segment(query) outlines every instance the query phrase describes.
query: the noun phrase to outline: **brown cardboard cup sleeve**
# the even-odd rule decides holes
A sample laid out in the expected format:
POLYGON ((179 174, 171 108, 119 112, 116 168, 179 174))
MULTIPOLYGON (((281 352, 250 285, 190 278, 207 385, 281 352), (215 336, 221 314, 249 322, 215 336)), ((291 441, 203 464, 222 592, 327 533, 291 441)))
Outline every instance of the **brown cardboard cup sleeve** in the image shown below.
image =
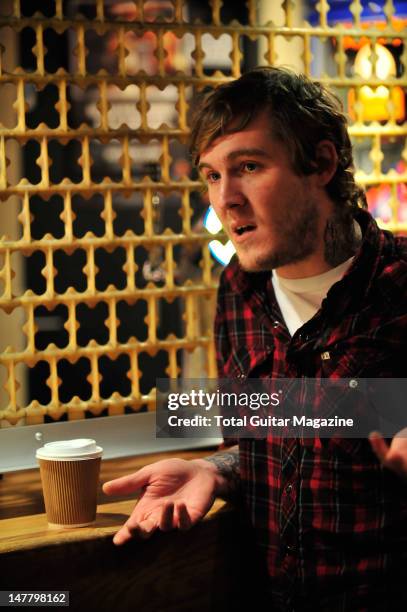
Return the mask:
POLYGON ((96 518, 96 504, 101 458, 103 449, 97 445, 95 441, 90 439, 77 439, 52 442, 37 450, 36 456, 39 463, 46 512, 48 522, 51 527, 80 527, 92 524, 96 518))

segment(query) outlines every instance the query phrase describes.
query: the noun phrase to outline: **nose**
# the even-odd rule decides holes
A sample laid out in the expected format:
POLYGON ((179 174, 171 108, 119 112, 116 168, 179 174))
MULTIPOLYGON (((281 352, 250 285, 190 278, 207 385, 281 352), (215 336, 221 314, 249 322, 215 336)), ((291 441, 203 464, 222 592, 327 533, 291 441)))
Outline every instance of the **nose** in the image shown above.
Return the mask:
POLYGON ((244 205, 246 200, 241 188, 240 180, 236 177, 226 176, 222 177, 217 196, 217 205, 221 210, 225 211, 228 209, 244 205))

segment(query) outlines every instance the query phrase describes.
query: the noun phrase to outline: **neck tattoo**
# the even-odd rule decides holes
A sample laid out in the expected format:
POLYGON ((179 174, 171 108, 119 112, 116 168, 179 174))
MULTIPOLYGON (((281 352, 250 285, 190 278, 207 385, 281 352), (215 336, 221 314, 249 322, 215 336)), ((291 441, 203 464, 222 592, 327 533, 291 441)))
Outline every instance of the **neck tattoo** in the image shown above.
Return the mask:
POLYGON ((324 234, 324 241, 325 245, 324 256, 327 263, 332 267, 336 267, 354 255, 360 246, 362 239, 362 233, 359 225, 350 214, 343 215, 335 214, 327 222, 324 234))

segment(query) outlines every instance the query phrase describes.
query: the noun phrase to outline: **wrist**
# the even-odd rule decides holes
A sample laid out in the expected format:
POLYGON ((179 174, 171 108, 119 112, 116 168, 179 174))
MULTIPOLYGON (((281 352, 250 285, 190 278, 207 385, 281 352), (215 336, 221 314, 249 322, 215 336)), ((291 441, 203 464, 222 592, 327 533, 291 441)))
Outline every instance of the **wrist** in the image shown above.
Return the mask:
POLYGON ((211 461, 205 459, 195 459, 191 460, 196 466, 202 468, 212 475, 214 479, 214 495, 222 497, 227 493, 228 489, 228 485, 227 481, 225 477, 219 470, 218 466, 211 461))

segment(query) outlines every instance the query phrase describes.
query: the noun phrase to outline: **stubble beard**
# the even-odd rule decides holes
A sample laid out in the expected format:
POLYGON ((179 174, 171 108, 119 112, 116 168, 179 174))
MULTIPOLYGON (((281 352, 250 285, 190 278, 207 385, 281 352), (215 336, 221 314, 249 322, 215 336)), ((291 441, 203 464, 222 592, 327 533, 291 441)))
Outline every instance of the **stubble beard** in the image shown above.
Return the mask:
POLYGON ((263 254, 259 254, 254 257, 254 261, 247 264, 243 253, 239 254, 239 249, 237 252, 241 267, 248 272, 260 272, 269 271, 284 266, 296 263, 302 261, 314 253, 318 243, 319 212, 315 203, 312 199, 308 199, 302 206, 300 211, 294 209, 291 213, 287 213, 285 217, 281 222, 276 224, 278 235, 278 243, 276 247, 263 254))

